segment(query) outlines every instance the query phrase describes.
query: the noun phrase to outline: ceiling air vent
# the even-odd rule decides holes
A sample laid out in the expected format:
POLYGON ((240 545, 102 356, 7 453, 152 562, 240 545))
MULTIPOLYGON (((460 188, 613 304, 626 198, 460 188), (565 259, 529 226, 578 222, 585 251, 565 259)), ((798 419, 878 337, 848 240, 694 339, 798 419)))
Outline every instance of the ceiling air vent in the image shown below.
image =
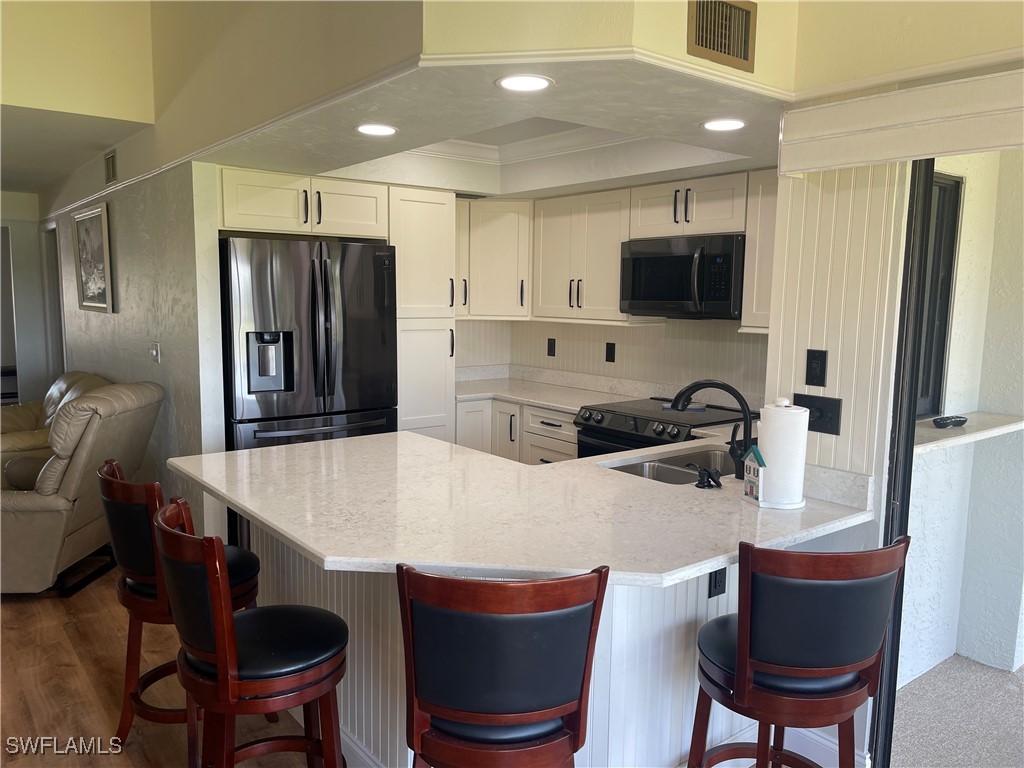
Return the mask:
POLYGON ((112 150, 104 155, 105 185, 109 185, 117 180, 116 157, 116 151, 112 150))
POLYGON ((749 72, 754 71, 754 42, 756 27, 756 3, 743 0, 690 0, 688 4, 688 37, 687 54, 749 72))

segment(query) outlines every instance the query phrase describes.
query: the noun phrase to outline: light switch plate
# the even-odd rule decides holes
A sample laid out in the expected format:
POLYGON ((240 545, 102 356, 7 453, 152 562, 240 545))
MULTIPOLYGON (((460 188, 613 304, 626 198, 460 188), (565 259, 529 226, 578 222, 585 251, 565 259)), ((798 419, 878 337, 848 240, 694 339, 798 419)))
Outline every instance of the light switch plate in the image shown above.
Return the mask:
POLYGON ((161 354, 160 343, 157 341, 152 341, 150 345, 150 356, 153 362, 157 363, 161 363, 161 354))
POLYGON ((809 408, 810 412, 808 429, 812 432, 817 432, 835 435, 840 435, 842 399, 834 398, 794 393, 793 405, 809 408))

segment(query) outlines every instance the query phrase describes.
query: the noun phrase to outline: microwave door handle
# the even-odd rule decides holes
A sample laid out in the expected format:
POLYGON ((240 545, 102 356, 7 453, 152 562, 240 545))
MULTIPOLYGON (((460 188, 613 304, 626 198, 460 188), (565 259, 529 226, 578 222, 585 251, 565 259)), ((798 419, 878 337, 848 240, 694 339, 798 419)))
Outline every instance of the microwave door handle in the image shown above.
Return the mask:
POLYGON ((699 282, 700 261, 703 247, 698 247, 694 255, 692 267, 691 271, 693 300, 697 311, 703 312, 699 289, 699 282))

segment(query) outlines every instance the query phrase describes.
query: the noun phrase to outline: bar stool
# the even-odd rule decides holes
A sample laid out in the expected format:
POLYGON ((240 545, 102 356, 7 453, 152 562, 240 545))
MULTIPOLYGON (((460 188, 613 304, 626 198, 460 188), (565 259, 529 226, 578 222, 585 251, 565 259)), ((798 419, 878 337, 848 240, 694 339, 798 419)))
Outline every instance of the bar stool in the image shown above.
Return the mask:
POLYGON ((188 532, 188 504, 176 498, 159 510, 154 524, 159 561, 173 618, 181 643, 177 666, 179 680, 185 689, 190 719, 198 705, 204 712, 203 764, 224 768, 267 753, 293 751, 304 752, 311 764, 313 757, 321 757, 326 768, 344 766, 336 687, 346 672, 348 628, 344 620, 329 611, 309 606, 280 605, 254 608, 234 614, 224 545, 219 537, 197 537, 188 532), (235 721, 237 715, 273 713, 302 704, 306 734, 263 739, 235 746, 235 721))
MULTIPOLYGON (((164 501, 160 483, 134 483, 126 481, 119 462, 109 458, 98 471, 101 498, 105 508, 113 553, 121 574, 117 583, 117 598, 129 613, 129 625, 121 715, 115 734, 124 744, 135 716, 158 723, 188 723, 189 763, 195 764, 196 724, 188 722, 185 709, 157 707, 144 701, 143 694, 147 688, 176 671, 177 661, 171 660, 140 675, 142 639, 144 624, 173 624, 167 596, 157 564, 152 520, 164 501)), ((227 557, 233 610, 255 606, 258 590, 259 559, 254 553, 231 546, 227 557)), ((190 516, 184 524, 189 531, 194 530, 190 516)))
POLYGON ((594 648, 609 571, 607 565, 576 577, 515 582, 447 578, 420 572, 401 563, 397 567, 404 640, 407 700, 407 740, 417 768, 477 768, 507 766, 530 768, 574 765, 574 755, 585 743, 587 709, 594 648))
POLYGON ((757 768, 782 765, 819 768, 818 764, 783 747, 786 727, 809 728, 839 725, 839 768, 854 768, 854 711, 877 692, 885 633, 893 608, 894 595, 901 580, 910 539, 905 536, 883 549, 845 553, 808 553, 763 549, 744 542, 739 547, 739 612, 708 621, 698 632, 698 678, 700 686, 687 768, 703 768, 736 758, 755 758, 757 768), (759 723, 757 743, 731 743, 705 748, 712 700, 759 723))

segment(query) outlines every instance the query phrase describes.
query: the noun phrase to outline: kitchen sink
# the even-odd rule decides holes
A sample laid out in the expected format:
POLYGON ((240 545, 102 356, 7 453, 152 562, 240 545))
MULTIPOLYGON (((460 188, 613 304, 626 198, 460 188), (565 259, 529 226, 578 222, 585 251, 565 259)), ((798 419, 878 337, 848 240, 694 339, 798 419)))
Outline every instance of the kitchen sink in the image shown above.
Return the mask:
POLYGON ((689 484, 698 482, 698 471, 685 465, 693 464, 710 469, 718 469, 724 478, 733 476, 736 467, 727 450, 716 450, 712 449, 692 452, 663 458, 658 460, 644 460, 612 467, 611 469, 669 484, 689 484))

